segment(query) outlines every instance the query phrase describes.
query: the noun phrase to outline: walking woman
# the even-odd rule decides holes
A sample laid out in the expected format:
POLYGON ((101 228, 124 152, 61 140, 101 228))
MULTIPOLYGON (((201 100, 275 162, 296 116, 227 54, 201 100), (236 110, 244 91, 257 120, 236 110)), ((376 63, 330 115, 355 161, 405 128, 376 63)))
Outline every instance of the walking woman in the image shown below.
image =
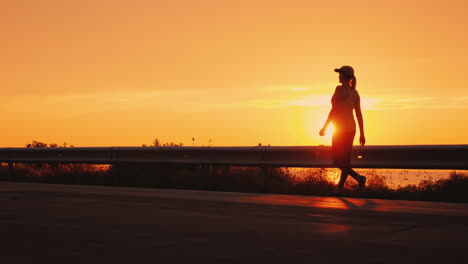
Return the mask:
POLYGON ((348 175, 354 178, 358 183, 361 189, 365 187, 366 177, 360 175, 353 170, 350 163, 353 143, 356 132, 356 125, 353 113, 354 109, 359 126, 360 134, 359 141, 361 146, 365 145, 365 138, 363 120, 360 104, 360 97, 356 87, 356 78, 354 74, 354 69, 350 66, 344 66, 335 70, 339 75, 339 81, 341 85, 337 86, 335 91, 331 100, 332 108, 324 125, 320 132, 320 136, 324 136, 328 126, 332 121, 335 128, 332 139, 332 150, 334 163, 341 171, 340 180, 338 184, 338 191, 342 190, 348 175))

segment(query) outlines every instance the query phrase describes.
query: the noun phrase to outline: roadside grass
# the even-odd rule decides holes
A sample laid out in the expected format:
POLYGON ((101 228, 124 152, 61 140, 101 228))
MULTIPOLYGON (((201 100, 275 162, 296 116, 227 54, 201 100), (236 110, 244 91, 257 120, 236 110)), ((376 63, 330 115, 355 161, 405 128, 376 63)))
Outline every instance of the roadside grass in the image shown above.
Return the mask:
MULTIPOLYGON (((322 196, 331 196, 339 176, 330 169, 261 168, 249 167, 171 165, 139 164, 96 165, 88 164, 15 164, 13 173, 9 175, 7 164, 3 163, 0 167, 0 180, 7 181, 92 185, 117 186, 152 188, 185 189, 261 193, 271 193, 322 196)), ((380 174, 378 170, 374 170, 366 175, 368 178, 366 190, 359 190, 353 178, 348 180, 341 196, 350 197, 428 201, 468 203, 468 177, 467 173, 451 172, 446 178, 435 180, 430 178, 420 180, 419 183, 393 187, 389 187, 387 177, 380 174)))

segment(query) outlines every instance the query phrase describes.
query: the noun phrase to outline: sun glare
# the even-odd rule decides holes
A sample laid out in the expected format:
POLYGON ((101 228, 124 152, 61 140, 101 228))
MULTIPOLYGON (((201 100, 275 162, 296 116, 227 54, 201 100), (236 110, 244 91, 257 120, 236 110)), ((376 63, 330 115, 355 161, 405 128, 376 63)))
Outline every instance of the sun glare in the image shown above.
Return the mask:
MULTIPOLYGON (((335 130, 333 123, 330 123, 330 124, 327 129, 324 136, 319 136, 320 144, 318 145, 331 145, 332 137, 333 134, 335 130)), ((318 131, 320 130, 321 126, 320 126, 315 129, 318 131)), ((321 125, 323 125, 322 123, 321 125)), ((318 132, 317 133, 318 135, 318 132)))
POLYGON ((379 99, 373 98, 363 98, 361 101, 361 108, 364 110, 374 110, 379 108, 378 105, 380 101, 379 99))
POLYGON ((295 87, 297 88, 292 88, 293 91, 305 91, 309 89, 306 87, 295 87))

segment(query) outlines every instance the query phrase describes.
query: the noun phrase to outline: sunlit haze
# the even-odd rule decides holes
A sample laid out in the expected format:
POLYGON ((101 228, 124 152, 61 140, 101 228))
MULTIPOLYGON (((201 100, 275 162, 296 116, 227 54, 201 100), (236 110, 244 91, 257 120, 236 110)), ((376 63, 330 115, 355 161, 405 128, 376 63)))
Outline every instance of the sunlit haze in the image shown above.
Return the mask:
POLYGON ((371 145, 405 144, 468 144, 467 122, 468 118, 468 90, 465 86, 468 56, 468 0, 357 0, 353 1, 273 0, 193 0, 189 1, 127 0, 82 0, 78 1, 34 0, 2 1, 0 12, 1 44, 0 79, 3 98, 0 108, 3 127, 0 147, 22 147, 33 140, 61 144, 65 142, 79 146, 138 146, 151 143, 155 139, 187 145, 246 146, 261 144, 274 146, 330 144, 330 130, 327 137, 319 137, 318 133, 331 107, 330 99, 338 82, 338 75, 332 69, 346 65, 354 66, 357 78, 357 89, 361 95, 367 142, 371 145))

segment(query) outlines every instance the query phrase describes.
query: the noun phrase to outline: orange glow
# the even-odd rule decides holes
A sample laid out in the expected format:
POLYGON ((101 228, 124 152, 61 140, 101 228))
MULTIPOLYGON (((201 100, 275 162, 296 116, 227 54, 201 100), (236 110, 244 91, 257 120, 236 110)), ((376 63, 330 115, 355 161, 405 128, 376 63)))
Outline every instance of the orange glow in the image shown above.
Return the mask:
POLYGON ((19 0, 3 2, 0 16, 2 45, 0 66, 3 100, 0 106, 0 120, 3 125, 0 147, 20 147, 34 140, 60 144, 64 142, 78 146, 137 146, 151 143, 156 137, 165 142, 181 142, 187 145, 209 145, 310 145, 331 144, 330 130, 327 137, 319 137, 318 133, 330 109, 330 98, 338 82, 338 76, 332 69, 346 64, 355 67, 358 89, 361 95, 367 142, 371 145, 400 144, 467 144, 466 126, 468 90, 464 87, 465 63, 468 59, 468 30, 467 1, 450 0, 378 1, 357 0, 351 5, 343 0, 329 2, 304 0, 280 1, 245 0, 231 1, 207 0, 192 1, 124 0, 79 1, 19 0))
POLYGON ((319 230, 325 233, 329 234, 345 232, 349 231, 351 228, 350 226, 342 224, 328 223, 321 223, 323 224, 319 224, 320 229, 319 230))
MULTIPOLYGON (((282 195, 247 194, 240 197, 236 197, 233 201, 244 203, 252 203, 283 206, 293 206, 323 209, 342 210, 357 210, 383 212, 401 212, 405 213, 409 212, 416 213, 416 212, 435 215, 440 213, 454 215, 468 215, 466 208, 462 208, 458 205, 452 205, 448 204, 440 208, 434 208, 431 203, 426 202, 391 200, 380 200, 353 198, 335 197, 318 197, 304 196, 282 195)), ((333 222, 323 224, 322 228, 324 232, 340 232, 349 230, 348 227, 333 222)), ((319 210, 318 214, 312 212, 309 217, 318 217, 322 218, 328 216, 319 210)))
POLYGON ((314 207, 325 209, 339 209, 343 210, 365 206, 366 201, 364 200, 351 199, 347 198, 325 197, 309 197, 303 196, 281 195, 251 195, 253 196, 244 197, 238 201, 243 202, 249 202, 274 205, 291 206, 314 207))

